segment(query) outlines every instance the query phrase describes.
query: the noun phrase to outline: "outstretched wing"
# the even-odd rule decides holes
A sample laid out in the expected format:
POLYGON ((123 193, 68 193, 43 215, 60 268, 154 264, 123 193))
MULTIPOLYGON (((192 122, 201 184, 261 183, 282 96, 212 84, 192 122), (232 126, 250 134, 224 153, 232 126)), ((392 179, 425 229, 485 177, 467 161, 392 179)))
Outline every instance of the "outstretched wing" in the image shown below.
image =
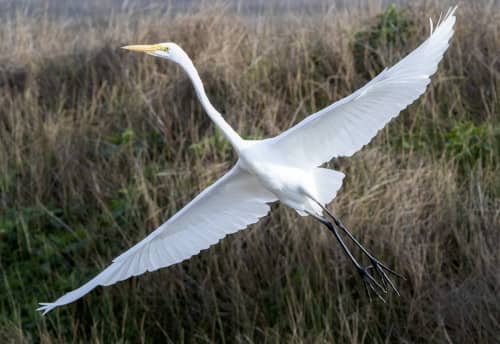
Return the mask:
POLYGON ((284 157, 288 163, 305 168, 316 167, 338 156, 350 156, 367 144, 388 122, 419 97, 425 90, 430 81, 430 76, 435 73, 438 65, 447 49, 453 33, 456 7, 449 10, 446 16, 431 34, 429 38, 416 49, 390 69, 386 69, 359 90, 308 117, 295 126, 276 137, 269 140, 270 148, 280 157, 284 157))
POLYGON ((225 175, 201 193, 193 200, 166 222, 134 246, 113 260, 113 263, 91 280, 79 288, 64 295, 52 303, 41 303, 38 309, 45 314, 55 308, 72 302, 80 298, 99 285, 107 286, 137 275, 156 270, 185 260, 216 243, 228 234, 236 232, 257 221, 268 213, 270 209, 268 203, 276 200, 275 196, 260 185, 256 178, 240 168, 238 164, 225 175))

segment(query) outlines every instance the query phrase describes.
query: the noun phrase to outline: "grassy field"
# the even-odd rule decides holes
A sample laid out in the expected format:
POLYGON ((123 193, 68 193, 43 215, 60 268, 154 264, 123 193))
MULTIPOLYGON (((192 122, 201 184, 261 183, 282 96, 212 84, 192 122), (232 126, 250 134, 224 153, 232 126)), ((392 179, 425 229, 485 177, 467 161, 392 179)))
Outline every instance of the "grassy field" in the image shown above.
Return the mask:
POLYGON ((145 236, 226 171, 237 158, 203 112, 185 75, 174 64, 117 49, 124 44, 175 41, 192 56, 214 104, 245 138, 261 138, 275 135, 317 110, 346 95, 415 48, 429 33, 428 16, 435 18, 448 7, 421 0, 407 7, 363 6, 314 13, 246 16, 217 5, 182 14, 117 12, 109 17, 55 18, 18 14, 1 20, 0 33, 0 343, 140 342, 301 343, 499 343, 500 335, 500 6, 495 2, 460 5, 455 37, 427 92, 353 158, 336 160, 329 164, 347 174, 345 183, 331 207, 374 254, 408 278, 397 283, 402 297, 389 297, 387 304, 369 302, 356 273, 342 253, 335 239, 313 220, 301 218, 285 206, 275 205, 270 217, 186 262, 106 288, 99 288, 81 300, 43 317, 34 311, 38 302, 51 301, 91 278, 121 252, 145 236))

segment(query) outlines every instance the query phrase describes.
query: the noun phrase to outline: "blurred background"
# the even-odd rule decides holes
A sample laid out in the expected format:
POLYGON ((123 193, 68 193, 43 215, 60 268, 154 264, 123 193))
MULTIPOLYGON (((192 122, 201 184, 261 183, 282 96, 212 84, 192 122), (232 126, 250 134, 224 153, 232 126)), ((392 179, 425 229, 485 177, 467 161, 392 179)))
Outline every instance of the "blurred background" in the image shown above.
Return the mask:
POLYGON ((349 94, 418 46, 430 34, 429 17, 436 21, 455 1, 300 1, 232 1, 226 2, 89 0, 3 1, 0 8, 0 343, 136 342, 309 343, 319 342, 386 343, 500 343, 500 5, 498 1, 460 1, 455 36, 426 93, 380 133, 373 142, 350 159, 337 159, 328 165, 347 174, 343 187, 330 207, 375 255, 408 278, 398 282, 401 297, 389 296, 386 304, 369 301, 355 271, 345 258, 334 238, 314 221, 298 217, 294 211, 275 204, 269 217, 181 264, 92 292, 81 300, 42 317, 35 310, 37 303, 53 300, 90 279, 124 250, 139 241, 225 172, 237 158, 202 110, 186 76, 172 63, 118 49, 125 44, 175 41, 194 59, 213 103, 245 139, 274 136, 308 115, 349 94))

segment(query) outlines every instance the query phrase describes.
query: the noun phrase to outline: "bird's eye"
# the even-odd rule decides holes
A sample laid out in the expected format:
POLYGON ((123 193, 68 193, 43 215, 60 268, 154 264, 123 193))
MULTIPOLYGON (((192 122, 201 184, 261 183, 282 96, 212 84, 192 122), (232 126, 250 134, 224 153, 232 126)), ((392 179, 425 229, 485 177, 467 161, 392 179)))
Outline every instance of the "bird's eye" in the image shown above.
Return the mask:
POLYGON ((164 46, 159 49, 164 52, 168 52, 169 50, 170 49, 166 46, 164 46))

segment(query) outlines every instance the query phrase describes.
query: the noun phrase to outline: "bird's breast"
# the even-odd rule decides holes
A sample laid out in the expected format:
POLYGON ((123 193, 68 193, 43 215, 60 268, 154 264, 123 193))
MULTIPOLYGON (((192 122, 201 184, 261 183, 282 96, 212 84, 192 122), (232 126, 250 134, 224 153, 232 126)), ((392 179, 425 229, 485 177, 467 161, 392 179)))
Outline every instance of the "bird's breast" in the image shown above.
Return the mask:
POLYGON ((256 146, 248 149, 241 152, 240 157, 241 166, 250 173, 256 176, 262 185, 276 196, 283 203, 297 210, 303 211, 305 210, 310 211, 315 210, 311 205, 311 200, 308 195, 312 195, 316 198, 316 184, 314 180, 313 172, 284 164, 281 159, 274 159, 266 154, 266 150, 256 146))

